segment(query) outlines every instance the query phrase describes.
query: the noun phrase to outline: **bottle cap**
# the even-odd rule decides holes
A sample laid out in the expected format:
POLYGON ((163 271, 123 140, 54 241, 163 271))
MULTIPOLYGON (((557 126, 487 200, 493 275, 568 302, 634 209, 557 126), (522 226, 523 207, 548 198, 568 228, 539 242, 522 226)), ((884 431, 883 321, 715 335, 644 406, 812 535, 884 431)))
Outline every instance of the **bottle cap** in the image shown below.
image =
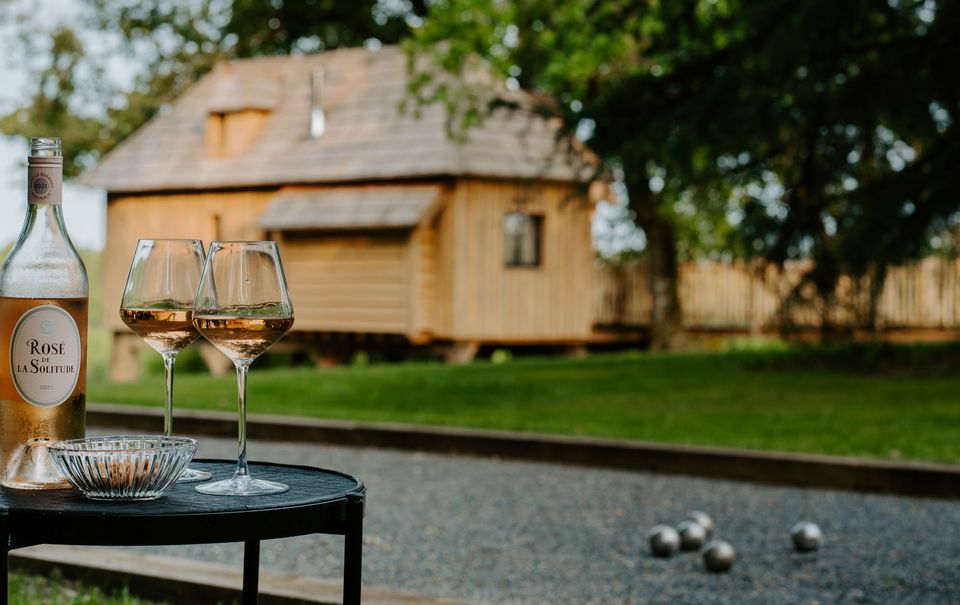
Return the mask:
POLYGON ((29 157, 62 157, 61 139, 58 137, 29 137, 29 157))

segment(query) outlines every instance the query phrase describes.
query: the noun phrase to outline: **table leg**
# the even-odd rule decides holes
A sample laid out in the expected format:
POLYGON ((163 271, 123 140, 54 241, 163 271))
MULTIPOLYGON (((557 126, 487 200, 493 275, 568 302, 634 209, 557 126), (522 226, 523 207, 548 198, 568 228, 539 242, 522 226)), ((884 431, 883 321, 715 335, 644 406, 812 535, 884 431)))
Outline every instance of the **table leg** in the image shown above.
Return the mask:
POLYGON ((5 544, 0 550, 0 589, 2 589, 2 593, 0 593, 0 605, 8 605, 8 550, 5 544))
POLYGON ((260 543, 257 539, 244 542, 243 575, 243 582, 242 601, 243 605, 257 605, 258 601, 259 587, 259 565, 260 543))
POLYGON ((8 558, 10 543, 10 539, 7 510, 3 508, 0 512, 0 540, 3 540, 0 544, 0 592, 0 605, 8 605, 8 558))
POLYGON ((344 580, 343 605, 361 605, 361 575, 364 503, 362 497, 355 499, 348 499, 346 509, 346 529, 344 537, 344 580))

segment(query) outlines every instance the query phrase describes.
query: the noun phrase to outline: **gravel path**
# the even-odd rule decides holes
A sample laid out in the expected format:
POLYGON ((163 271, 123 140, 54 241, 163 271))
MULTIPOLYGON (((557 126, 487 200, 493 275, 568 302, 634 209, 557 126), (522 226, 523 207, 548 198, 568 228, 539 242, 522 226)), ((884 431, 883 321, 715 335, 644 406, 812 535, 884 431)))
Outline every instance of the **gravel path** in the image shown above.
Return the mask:
MULTIPOLYGON (((363 582, 421 593, 507 604, 568 605, 609 604, 806 604, 859 603, 960 604, 960 503, 787 488, 762 487, 741 483, 541 464, 375 450, 262 442, 251 443, 251 459, 314 465, 347 471, 361 477, 368 487, 363 582), (697 554, 683 554, 667 560, 653 558, 647 553, 645 532, 656 523, 676 524, 692 508, 709 512, 718 524, 718 535, 737 548, 739 560, 730 573, 717 575, 704 572, 697 554), (788 531, 795 522, 806 519, 818 522, 826 536, 820 552, 802 555, 791 552, 788 531)), ((267 569, 324 577, 339 577, 342 539, 315 535, 263 544, 262 564, 267 569)), ((235 545, 155 547, 152 552, 240 565, 239 553, 235 545)), ((234 458, 234 441, 201 437, 200 456, 234 458)))

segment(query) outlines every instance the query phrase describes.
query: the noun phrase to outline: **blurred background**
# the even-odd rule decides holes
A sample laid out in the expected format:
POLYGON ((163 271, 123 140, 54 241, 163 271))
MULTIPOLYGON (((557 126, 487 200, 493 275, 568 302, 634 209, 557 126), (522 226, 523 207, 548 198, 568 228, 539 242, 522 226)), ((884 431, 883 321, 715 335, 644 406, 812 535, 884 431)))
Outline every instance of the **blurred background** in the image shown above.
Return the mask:
MULTIPOLYGON (((469 368, 441 368, 430 362, 502 366, 503 395, 452 411, 413 410, 367 393, 301 402, 296 411, 329 416, 367 417, 832 452, 957 460, 955 449, 893 443, 880 419, 899 414, 891 377, 908 376, 937 393, 923 405, 953 408, 936 380, 952 379, 960 314, 960 268, 957 261, 960 78, 953 64, 959 45, 957 8, 933 1, 766 3, 758 7, 720 0, 672 3, 447 1, 237 1, 3 0, 0 182, 9 211, 0 238, 12 243, 23 207, 24 137, 35 134, 60 135, 65 148, 65 211, 71 235, 84 252, 92 283, 91 400, 156 404, 160 363, 117 318, 116 308, 135 242, 141 236, 279 240, 298 313, 294 330, 260 365, 302 374, 295 382, 309 392, 318 368, 349 383, 377 370, 464 385, 469 368), (831 379, 827 398, 800 393, 794 431, 777 402, 808 381, 794 373, 832 371, 866 381, 876 394, 850 393, 831 379), (654 411, 679 401, 696 407, 702 425, 737 424, 740 413, 761 424, 750 436, 672 429, 674 415, 654 411), (586 376, 552 404, 525 363, 544 364, 548 372, 583 366, 586 376), (834 440, 813 426, 847 412, 865 437, 834 440), (662 372, 647 375, 638 360, 669 365, 678 385, 655 395, 662 372), (592 428, 583 411, 596 405, 611 421, 592 428), (518 394, 529 392, 546 407, 539 417, 518 394), (706 381, 699 366, 735 368, 706 381), (705 382, 704 393, 683 393, 690 380, 705 382), (739 390, 764 379, 753 401, 739 390), (863 399, 860 411, 830 402, 863 399), (380 362, 404 362, 397 368, 362 369, 380 362), (648 359, 638 351, 669 351, 648 359)), ((197 407, 231 407, 229 396, 204 397, 229 366, 202 342, 185 353, 178 368, 200 381, 184 393, 197 407)))
MULTIPOLYGON (((276 239, 281 248, 297 315, 293 331, 258 363, 250 384, 251 411, 364 421, 387 421, 955 464, 960 462, 960 344, 960 124, 960 4, 933 0, 619 2, 610 0, 0 0, 0 192, 5 207, 0 242, 13 243, 24 208, 25 137, 62 136, 65 154, 64 208, 71 238, 82 250, 91 279, 90 401, 160 408, 163 363, 118 321, 119 298, 137 238, 276 239)), ((235 405, 229 362, 201 341, 178 362, 177 408, 231 411, 235 405)))

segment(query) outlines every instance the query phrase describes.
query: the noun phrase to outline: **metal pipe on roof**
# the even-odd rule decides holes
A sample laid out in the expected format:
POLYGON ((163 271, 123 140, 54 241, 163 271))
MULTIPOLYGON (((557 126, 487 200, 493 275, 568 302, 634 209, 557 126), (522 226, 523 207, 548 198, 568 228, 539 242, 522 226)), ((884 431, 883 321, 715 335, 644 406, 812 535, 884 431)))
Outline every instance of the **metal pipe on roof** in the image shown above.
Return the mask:
POLYGON ((311 88, 310 111, 309 134, 310 138, 319 138, 324 134, 326 123, 325 114, 323 106, 323 95, 325 83, 325 71, 323 67, 316 67, 312 70, 311 77, 311 88))

